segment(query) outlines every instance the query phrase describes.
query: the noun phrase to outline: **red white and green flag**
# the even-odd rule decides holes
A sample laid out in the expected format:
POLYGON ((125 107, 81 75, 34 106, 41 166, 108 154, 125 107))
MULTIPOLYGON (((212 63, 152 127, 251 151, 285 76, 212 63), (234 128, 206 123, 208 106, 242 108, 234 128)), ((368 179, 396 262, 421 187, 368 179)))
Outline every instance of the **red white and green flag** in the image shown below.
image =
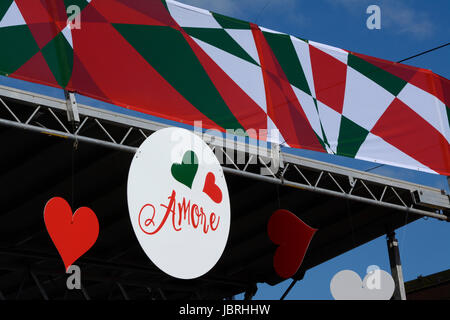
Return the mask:
POLYGON ((168 0, 0 0, 0 74, 50 86, 58 87, 149 115, 192 125, 200 120, 205 128, 245 130, 251 133, 266 129, 278 129, 281 135, 279 143, 284 142, 291 147, 323 152, 450 176, 450 81, 430 71, 363 55, 281 33, 246 22, 168 0), (79 8, 79 28, 71 28, 68 21, 73 4, 79 8))

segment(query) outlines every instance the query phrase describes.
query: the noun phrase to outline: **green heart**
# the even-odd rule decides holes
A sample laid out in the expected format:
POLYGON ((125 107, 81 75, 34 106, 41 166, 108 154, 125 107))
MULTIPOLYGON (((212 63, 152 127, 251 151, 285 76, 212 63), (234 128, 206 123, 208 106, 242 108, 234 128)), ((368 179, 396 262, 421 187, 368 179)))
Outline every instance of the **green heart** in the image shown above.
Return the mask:
POLYGON ((184 154, 181 165, 176 163, 172 165, 171 170, 172 175, 176 180, 190 188, 191 188, 198 169, 198 159, 194 151, 188 151, 184 154))

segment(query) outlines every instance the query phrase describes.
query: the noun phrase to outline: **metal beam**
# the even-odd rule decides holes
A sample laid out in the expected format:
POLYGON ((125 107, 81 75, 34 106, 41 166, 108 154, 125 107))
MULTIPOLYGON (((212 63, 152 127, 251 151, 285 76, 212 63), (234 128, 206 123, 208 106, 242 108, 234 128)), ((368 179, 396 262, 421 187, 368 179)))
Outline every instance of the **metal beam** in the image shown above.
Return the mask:
POLYGON ((430 217, 449 222, 450 218, 446 215, 434 213, 409 207, 383 202, 377 200, 365 198, 335 191, 289 181, 290 180, 283 180, 275 178, 262 176, 252 173, 239 171, 228 167, 223 167, 224 172, 243 177, 250 178, 264 182, 276 184, 319 193, 322 194, 336 197, 360 202, 406 212, 430 217))
MULTIPOLYGON (((132 127, 150 131, 154 131, 171 126, 169 125, 146 119, 131 116, 104 109, 78 104, 79 114, 91 118, 96 118, 127 127, 132 127)), ((399 180, 366 172, 308 158, 301 157, 289 153, 281 152, 281 156, 280 160, 286 162, 295 162, 298 158, 306 166, 312 167, 321 170, 331 170, 336 173, 347 175, 359 178, 369 177, 371 181, 379 180, 380 184, 384 184, 387 180, 389 185, 397 186, 406 185, 415 185, 415 188, 429 188, 425 186, 411 183, 403 182, 399 180)), ((66 101, 56 98, 47 96, 33 92, 0 85, 0 96, 6 97, 30 105, 41 106, 45 106, 63 111, 67 111, 66 101)), ((256 146, 244 143, 238 141, 233 147, 237 150, 261 155, 261 146, 256 146)), ((229 146, 225 143, 223 138, 210 135, 204 135, 206 140, 211 139, 216 141, 221 146, 229 146)), ((269 156, 273 151, 269 149, 264 151, 269 156)), ((200 135, 201 132, 194 132, 200 135)))
POLYGON ((68 121, 72 123, 76 126, 78 126, 80 119, 77 103, 74 92, 64 91, 66 99, 67 113, 68 121))
POLYGON ((245 292, 244 296, 244 300, 252 300, 254 296, 255 296, 258 290, 256 283, 254 283, 250 285, 249 286, 245 292))
POLYGON ((29 270, 31 276, 39 290, 44 299, 45 300, 49 300, 49 299, 44 287, 42 285, 37 277, 34 273, 34 272, 30 270, 30 272, 29 270))
POLYGON ((293 279, 291 283, 280 299, 280 300, 284 300, 289 293, 298 281, 297 279, 293 279))
POLYGON ((122 295, 125 301, 126 300, 130 300, 128 295, 126 291, 122 285, 118 282, 116 282, 116 284, 119 288, 122 295))
MULTIPOLYGON (((346 199, 434 218, 444 221, 450 221, 449 215, 439 213, 439 209, 446 210, 450 207, 450 201, 448 196, 442 195, 440 190, 424 186, 343 167, 328 163, 280 152, 279 161, 287 164, 282 173, 272 172, 270 177, 260 173, 248 172, 248 162, 242 170, 236 163, 232 161, 232 168, 223 165, 224 171, 231 174, 255 180, 294 188, 346 199), (402 199, 397 191, 402 190, 410 193, 425 190, 436 203, 434 207, 430 203, 430 211, 415 208, 414 205, 421 205, 421 203, 415 203, 411 194, 406 202, 402 199), (364 186, 370 196, 364 196, 352 194, 354 190, 352 182, 358 182, 364 186), (315 171, 320 174, 316 182, 309 182, 301 170, 315 171), (395 194, 399 204, 388 202, 382 198, 388 188, 395 194), (285 180, 285 174, 289 169, 297 171, 300 176, 294 181, 285 180), (384 187, 383 195, 378 199, 371 190, 370 184, 384 187), (348 191, 336 179, 338 175, 347 178, 352 188, 348 191), (329 177, 334 181, 334 187, 338 186, 339 192, 328 186, 319 186, 323 180, 329 177)), ((82 124, 75 133, 70 133, 51 108, 66 110, 57 99, 49 98, 46 108, 58 122, 64 130, 55 130, 48 128, 43 128, 29 124, 33 114, 26 123, 22 123, 11 108, 4 101, 3 104, 13 116, 15 120, 0 119, 0 125, 12 127, 97 145, 134 154, 138 148, 124 145, 124 141, 134 127, 128 127, 127 133, 120 143, 116 142, 101 123, 95 116, 92 118, 95 122, 106 134, 110 141, 107 141, 78 134, 88 118, 95 114, 102 116, 104 110, 99 110, 95 113, 95 108, 85 107, 92 110, 89 116, 80 108, 80 113, 85 116, 82 124)), ((259 152, 272 155, 272 162, 275 150, 269 150, 237 141, 226 141, 222 138, 213 136, 203 136, 204 140, 208 140, 212 149, 223 150, 223 145, 237 152, 246 152, 252 158, 260 160, 260 169, 269 171, 259 152)), ((0 91, 0 95, 4 95, 18 99, 18 96, 36 103, 35 97, 39 96, 39 101, 45 101, 45 96, 33 95, 13 88, 8 96, 8 88, 0 91)), ((141 125, 146 130, 154 127, 153 121, 147 125, 141 125)), ((149 121, 141 120, 142 124, 149 121)), ((142 132, 141 128, 135 127, 138 130, 142 132)))
POLYGON ((91 300, 89 295, 88 294, 86 289, 85 286, 82 285, 81 288, 81 292, 85 300, 91 300))
POLYGON ((162 289, 160 288, 158 288, 158 291, 160 295, 163 300, 167 300, 167 298, 162 289))
POLYGON ((18 300, 22 291, 29 274, 27 270, 23 270, 23 276, 21 281, 17 292, 15 298, 15 300, 18 300))
MULTIPOLYGON (((294 188, 318 193, 331 196, 360 202, 387 208, 434 218, 444 221, 450 222, 450 217, 445 215, 395 204, 373 199, 357 196, 350 194, 322 188, 318 187, 315 185, 303 184, 279 178, 265 176, 228 167, 223 167, 224 172, 235 175, 260 181, 294 188)), ((135 154, 138 148, 122 145, 115 143, 72 134, 66 132, 47 129, 8 120, 0 119, 0 125, 4 125, 31 131, 43 134, 51 135, 94 144, 105 147, 135 154)))
MULTIPOLYGON (((108 262, 90 258, 83 258, 79 260, 79 265, 84 264, 107 269, 125 272, 139 272, 154 275, 160 277, 163 275, 160 271, 147 267, 129 264, 108 262)), ((62 260, 59 256, 51 254, 47 254, 33 251, 4 248, 0 248, 0 255, 6 255, 11 256, 32 258, 42 260, 62 260)), ((247 283, 238 281, 233 279, 229 279, 216 277, 204 277, 198 280, 203 281, 220 284, 229 285, 245 288, 247 283)), ((119 282, 125 284, 124 280, 119 282)), ((32 269, 36 272, 36 268, 32 269)))
POLYGON ((39 127, 16 122, 8 120, 0 119, 0 125, 2 125, 14 128, 21 129, 42 134, 54 136, 69 139, 71 140, 84 142, 97 145, 104 147, 127 152, 134 154, 138 148, 118 144, 101 140, 73 134, 61 131, 43 128, 39 127))

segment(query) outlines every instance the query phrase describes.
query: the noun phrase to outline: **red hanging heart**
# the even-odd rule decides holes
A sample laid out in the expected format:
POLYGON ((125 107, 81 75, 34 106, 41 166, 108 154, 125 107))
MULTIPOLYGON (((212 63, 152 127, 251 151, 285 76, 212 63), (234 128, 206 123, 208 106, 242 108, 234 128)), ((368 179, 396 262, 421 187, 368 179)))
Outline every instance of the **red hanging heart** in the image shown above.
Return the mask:
POLYGON ((66 269, 89 250, 95 243, 98 237, 99 231, 99 223, 97 217, 93 211, 86 207, 79 208, 72 216, 72 210, 69 204, 63 198, 55 197, 48 201, 44 210, 44 219, 47 230, 63 261, 66 269))
POLYGON ((272 242, 279 246, 275 252, 273 261, 275 270, 280 277, 287 279, 291 277, 297 272, 301 265, 312 238, 317 230, 318 229, 311 228, 295 215, 287 210, 277 210, 271 217, 268 224, 268 235, 272 242))
POLYGON ((222 192, 215 182, 215 177, 213 173, 209 172, 206 177, 204 186, 203 191, 205 193, 216 203, 221 203, 223 198, 222 192))

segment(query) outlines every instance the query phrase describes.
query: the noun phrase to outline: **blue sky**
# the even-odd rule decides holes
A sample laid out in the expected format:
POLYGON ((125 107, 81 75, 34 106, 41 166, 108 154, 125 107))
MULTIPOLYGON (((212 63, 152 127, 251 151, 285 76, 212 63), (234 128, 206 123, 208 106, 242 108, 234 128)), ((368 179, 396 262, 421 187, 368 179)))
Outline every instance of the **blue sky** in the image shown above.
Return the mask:
MULTIPOLYGON (((181 2, 256 23, 268 28, 341 48, 393 61, 398 61, 450 41, 450 21, 447 16, 450 11, 450 1, 444 0, 423 1, 415 0, 260 0, 178 0, 181 2), (366 12, 367 7, 372 4, 378 5, 381 10, 381 30, 369 30, 366 26, 366 21, 369 16, 366 12)), ((404 277, 406 281, 441 271, 450 268, 450 224, 430 219, 422 219, 397 230, 403 266, 404 277)), ((304 280, 299 281, 286 299, 332 299, 329 288, 332 277, 341 270, 350 269, 364 277, 366 268, 371 265, 379 265, 382 269, 390 271, 385 237, 381 237, 373 241, 307 271, 304 280)), ((450 45, 439 50, 406 62, 406 64, 428 69, 450 79, 450 45)), ((425 174, 417 174, 408 170, 398 170, 386 165, 373 171, 378 173, 448 189, 445 179, 425 174)), ((259 290, 254 299, 279 299, 292 281, 288 280, 274 287, 264 284, 258 285, 259 290)), ((352 162, 351 165, 365 170, 376 166, 370 163, 352 162)), ((350 165, 349 161, 339 159, 332 162, 350 165)), ((303 153, 303 155, 317 156, 303 153)))
MULTIPOLYGON (((423 1, 419 0, 280 0, 178 0, 182 2, 252 22, 268 28, 352 51, 390 60, 397 61, 445 43, 449 42, 450 24, 448 17, 450 10, 450 2, 445 0, 423 1), (381 7, 381 30, 369 30, 366 26, 366 21, 369 15, 365 13, 367 8, 371 3, 381 7)), ((429 69, 450 79, 450 46, 428 55, 411 60, 407 64, 429 69)))

